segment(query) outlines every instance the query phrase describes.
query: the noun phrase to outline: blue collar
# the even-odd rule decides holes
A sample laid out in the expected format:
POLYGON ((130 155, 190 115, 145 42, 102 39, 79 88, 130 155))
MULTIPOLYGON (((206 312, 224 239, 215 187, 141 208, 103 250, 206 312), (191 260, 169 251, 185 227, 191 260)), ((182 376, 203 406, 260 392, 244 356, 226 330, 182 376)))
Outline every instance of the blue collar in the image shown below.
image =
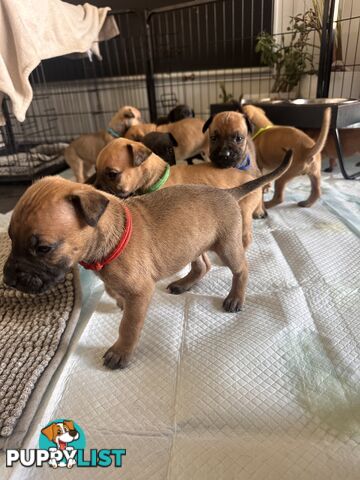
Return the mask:
POLYGON ((250 155, 248 154, 246 154, 246 156, 244 160, 243 160, 238 164, 233 168, 235 168, 241 170, 247 170, 250 168, 251 164, 250 155))
POLYGON ((107 130, 108 133, 115 138, 119 138, 121 136, 119 132, 110 127, 108 127, 107 130))

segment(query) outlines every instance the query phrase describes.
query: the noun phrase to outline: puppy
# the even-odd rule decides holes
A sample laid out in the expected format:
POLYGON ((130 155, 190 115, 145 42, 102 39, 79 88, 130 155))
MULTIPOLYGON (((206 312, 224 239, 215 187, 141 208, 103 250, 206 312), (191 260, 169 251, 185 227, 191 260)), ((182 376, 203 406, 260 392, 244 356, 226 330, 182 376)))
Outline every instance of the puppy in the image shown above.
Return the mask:
MULTIPOLYGON (((348 128, 339 130, 340 139, 343 155, 343 157, 347 157, 355 155, 360 153, 360 128, 348 128)), ((328 172, 332 172, 337 164, 337 158, 338 158, 335 141, 333 135, 329 134, 326 141, 325 145, 322 151, 322 158, 326 157, 329 158, 329 166, 323 171, 328 172)), ((316 139, 319 135, 319 130, 311 129, 306 129, 304 133, 308 134, 311 138, 316 139)))
MULTIPOLYGON (((140 143, 120 138, 107 145, 100 153, 97 160, 95 186, 121 198, 125 198, 135 193, 143 194, 151 191, 176 185, 189 184, 203 184, 225 189, 234 188, 254 178, 246 172, 235 169, 219 169, 209 162, 192 166, 184 165, 176 165, 169 168, 164 160, 140 143)), ((262 205, 262 191, 258 189, 241 200, 239 204, 243 220, 243 230, 242 235, 244 248, 248 247, 252 239, 252 218, 262 218, 266 215, 262 205)))
POLYGON ((182 104, 178 105, 169 112, 168 117, 168 121, 169 123, 173 123, 181 120, 187 118, 194 118, 195 116, 194 110, 189 107, 188 105, 182 104))
POLYGON ((284 202, 285 185, 293 178, 300 175, 308 175, 311 183, 311 189, 310 196, 305 200, 298 203, 299 207, 311 207, 321 195, 321 152, 325 144, 329 131, 331 116, 331 109, 327 108, 324 112, 321 130, 316 142, 302 131, 293 127, 281 126, 274 126, 266 116, 263 110, 252 105, 244 105, 243 109, 251 121, 258 129, 268 127, 254 138, 257 162, 261 171, 270 171, 280 164, 283 154, 284 149, 292 149, 294 152, 294 159, 291 167, 284 176, 278 179, 275 184, 275 191, 272 200, 265 202, 266 208, 270 208, 284 202))
MULTIPOLYGON (((178 143, 174 137, 171 133, 165 133, 154 131, 156 132, 151 132, 146 135, 142 137, 141 142, 151 150, 171 165, 175 165, 176 163, 175 152, 174 147, 178 147, 178 143)), ((187 165, 192 165, 194 160, 204 160, 201 156, 201 154, 197 154, 192 157, 186 159, 187 165)))
POLYGON ((203 185, 167 188, 151 194, 132 198, 125 202, 108 193, 100 192, 90 185, 75 183, 60 177, 45 177, 28 188, 15 207, 9 227, 12 248, 4 267, 4 280, 6 284, 28 293, 41 293, 64 279, 66 273, 81 260, 83 267, 96 270, 104 282, 108 292, 124 310, 119 330, 119 337, 105 354, 103 363, 111 368, 123 368, 128 364, 139 338, 156 282, 177 272, 191 261, 191 270, 185 277, 170 284, 168 288, 173 293, 180 293, 188 290, 206 274, 210 267, 206 252, 210 250, 216 252, 233 273, 231 290, 222 305, 227 312, 237 312, 243 307, 248 274, 247 264, 242 243, 242 221, 237 202, 242 198, 284 172, 290 166, 292 153, 288 151, 281 166, 274 172, 227 191, 203 185), (168 247, 176 244, 175 250, 168 247))
POLYGON ((170 165, 175 165, 176 163, 174 147, 178 146, 177 142, 171 133, 154 132, 150 132, 142 138, 141 143, 147 147, 153 152, 164 160, 170 165))
POLYGON ((144 124, 132 127, 128 130, 124 136, 129 139, 136 141, 142 141, 142 139, 147 133, 154 132, 171 133, 178 145, 174 147, 174 150, 176 163, 183 162, 187 159, 195 156, 201 154, 203 158, 207 158, 209 149, 208 136, 203 134, 202 130, 204 123, 203 119, 195 118, 187 118, 176 122, 157 126, 154 124, 144 124))
POLYGON ((144 136, 148 134, 157 130, 157 125, 154 123, 142 123, 144 124, 140 124, 132 126, 125 132, 124 137, 131 140, 136 141, 141 141, 144 136))
POLYGON ((203 132, 209 130, 210 148, 210 159, 216 167, 223 169, 233 167, 241 170, 245 170, 254 176, 259 176, 260 172, 257 166, 256 159, 255 148, 251 138, 251 126, 249 120, 246 115, 233 111, 225 111, 217 114, 206 121, 203 127, 203 132))
POLYGON ((64 152, 64 156, 67 163, 73 171, 78 182, 84 182, 95 165, 97 155, 106 144, 114 138, 122 136, 131 125, 138 125, 141 121, 141 112, 134 107, 126 106, 121 108, 112 118, 109 123, 107 130, 103 130, 95 133, 81 135, 71 142, 64 152))
POLYGON ((183 104, 185 105, 178 105, 169 112, 168 116, 158 118, 156 122, 157 125, 161 125, 171 123, 187 118, 195 117, 195 115, 194 110, 189 107, 190 106, 183 104))

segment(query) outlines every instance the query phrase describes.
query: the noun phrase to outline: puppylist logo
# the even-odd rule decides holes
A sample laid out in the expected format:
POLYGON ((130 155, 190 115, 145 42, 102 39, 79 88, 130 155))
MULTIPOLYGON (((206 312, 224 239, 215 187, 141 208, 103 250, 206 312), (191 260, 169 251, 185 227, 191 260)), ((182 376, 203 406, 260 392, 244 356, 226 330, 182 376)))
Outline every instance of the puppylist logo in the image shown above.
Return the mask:
POLYGON ((10 449, 6 450, 6 467, 12 467, 19 462, 22 466, 29 467, 35 466, 40 467, 47 463, 51 468, 71 468, 75 466, 80 467, 108 467, 112 465, 116 467, 122 467, 123 458, 126 454, 126 449, 91 449, 87 454, 85 451, 86 441, 84 432, 79 425, 72 420, 62 419, 58 419, 51 422, 43 428, 41 430, 38 449, 10 449))

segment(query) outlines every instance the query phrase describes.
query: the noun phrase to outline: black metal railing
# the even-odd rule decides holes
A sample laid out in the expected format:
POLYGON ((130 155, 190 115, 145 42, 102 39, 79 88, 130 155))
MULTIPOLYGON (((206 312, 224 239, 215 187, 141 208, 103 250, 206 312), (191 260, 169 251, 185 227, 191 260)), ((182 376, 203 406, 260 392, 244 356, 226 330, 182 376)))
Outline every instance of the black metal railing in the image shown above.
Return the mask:
MULTIPOLYGON (((209 114, 211 104, 239 98, 241 94, 254 99, 270 95, 273 83, 273 70, 260 64, 260 56, 255 51, 256 37, 264 30, 279 38, 291 38, 292 32, 285 29, 273 31, 275 15, 274 2, 270 0, 200 0, 146 11, 113 11, 121 32, 119 36, 100 44, 102 59, 70 56, 43 61, 30 77, 35 96, 23 124, 19 124, 11 114, 8 101, 4 101, 2 107, 8 123, 1 130, 0 157, 0 180, 4 164, 10 176, 12 167, 17 161, 16 152, 28 152, 33 146, 44 143, 67 142, 82 133, 94 132, 104 127, 112 115, 121 105, 130 104, 140 109, 145 121, 153 121, 160 115, 165 115, 176 103, 189 103, 194 109, 196 114, 205 117, 209 114)), ((357 96, 360 80, 359 41, 360 17, 355 15, 352 7, 340 18, 336 0, 325 0, 320 41, 319 32, 314 31, 310 37, 309 51, 313 59, 314 70, 308 84, 302 87, 302 96, 357 96), (341 67, 334 65, 333 50, 339 25, 343 27, 343 61, 341 67)), ((278 6, 280 13, 290 3, 285 0, 278 0, 278 6)), ((300 12, 291 11, 292 16, 300 12)), ((34 171, 29 169, 29 177, 34 171)))

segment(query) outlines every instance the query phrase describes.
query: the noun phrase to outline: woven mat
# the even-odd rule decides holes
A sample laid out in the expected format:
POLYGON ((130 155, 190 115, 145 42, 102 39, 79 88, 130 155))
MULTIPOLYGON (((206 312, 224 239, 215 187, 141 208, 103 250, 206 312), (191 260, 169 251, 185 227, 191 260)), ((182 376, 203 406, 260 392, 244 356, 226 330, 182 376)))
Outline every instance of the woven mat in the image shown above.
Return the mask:
POLYGON ((52 377, 64 355, 79 317, 81 296, 77 269, 74 273, 68 274, 64 283, 43 294, 37 295, 26 294, 7 287, 3 283, 3 267, 10 250, 10 242, 6 233, 0 231, 0 448, 19 448, 34 416, 44 393, 52 377))

